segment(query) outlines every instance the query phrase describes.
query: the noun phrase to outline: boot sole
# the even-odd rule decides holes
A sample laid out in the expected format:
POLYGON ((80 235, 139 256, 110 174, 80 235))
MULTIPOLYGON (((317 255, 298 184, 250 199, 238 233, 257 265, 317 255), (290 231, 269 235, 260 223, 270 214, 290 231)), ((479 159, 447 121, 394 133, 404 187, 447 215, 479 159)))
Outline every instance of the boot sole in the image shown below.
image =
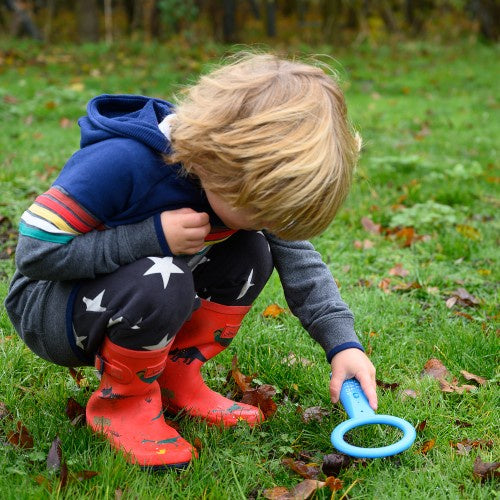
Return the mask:
POLYGON ((190 463, 190 461, 174 464, 169 464, 150 466, 139 466, 142 471, 154 474, 166 472, 172 470, 177 471, 181 471, 186 469, 190 463))

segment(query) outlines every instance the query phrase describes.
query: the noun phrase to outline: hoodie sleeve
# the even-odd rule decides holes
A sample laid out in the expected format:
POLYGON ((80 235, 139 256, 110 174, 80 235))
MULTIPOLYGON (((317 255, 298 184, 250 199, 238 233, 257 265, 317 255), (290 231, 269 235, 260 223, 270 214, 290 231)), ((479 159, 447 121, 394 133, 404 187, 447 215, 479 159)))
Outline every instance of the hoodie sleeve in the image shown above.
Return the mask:
POLYGON ((356 348, 363 350, 354 330, 354 316, 342 299, 335 281, 328 268, 310 242, 306 241, 284 241, 271 234, 266 232, 266 236, 270 245, 274 263, 282 284, 287 302, 293 314, 298 317, 301 323, 311 336, 315 340, 324 348, 329 363, 334 355, 343 350, 350 348, 356 348))
POLYGON ((45 193, 36 198, 35 202, 23 213, 19 226, 19 239, 16 251, 16 263, 20 272, 31 279, 57 281, 88 278, 92 278, 99 274, 111 273, 120 266, 147 256, 161 256, 169 254, 168 246, 159 226, 159 216, 153 216, 141 222, 108 229, 94 216, 60 187, 53 187, 45 193), (163 240, 159 237, 160 232, 163 240))

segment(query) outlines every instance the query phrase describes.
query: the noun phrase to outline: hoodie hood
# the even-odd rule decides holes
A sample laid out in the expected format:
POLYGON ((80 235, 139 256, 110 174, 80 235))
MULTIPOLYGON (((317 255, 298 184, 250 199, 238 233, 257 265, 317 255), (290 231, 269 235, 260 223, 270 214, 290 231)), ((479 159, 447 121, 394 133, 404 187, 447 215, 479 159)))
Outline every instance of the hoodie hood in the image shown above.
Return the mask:
POLYGON ((161 153, 170 153, 170 144, 158 127, 158 125, 165 117, 173 112, 173 105, 160 99, 134 95, 101 95, 88 102, 87 109, 87 116, 81 118, 78 122, 81 129, 81 148, 108 139, 120 137, 134 139, 161 153))

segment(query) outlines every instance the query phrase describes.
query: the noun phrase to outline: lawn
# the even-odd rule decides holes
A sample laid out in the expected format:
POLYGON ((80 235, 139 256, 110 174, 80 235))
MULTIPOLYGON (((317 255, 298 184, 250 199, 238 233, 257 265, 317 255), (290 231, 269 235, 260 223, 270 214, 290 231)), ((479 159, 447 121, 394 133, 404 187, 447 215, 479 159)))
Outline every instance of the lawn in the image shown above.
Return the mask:
MULTIPOLYGON (((364 138, 364 149, 350 198, 330 228, 314 241, 340 286, 344 298, 356 315, 356 330, 379 372, 379 413, 398 415, 418 427, 415 446, 401 455, 386 459, 353 461, 335 473, 343 484, 337 492, 319 488, 314 498, 492 498, 498 494, 493 478, 473 474, 476 458, 489 463, 499 459, 498 322, 497 298, 498 268, 495 261, 498 245, 498 139, 500 132, 498 89, 498 48, 465 41, 451 46, 412 42, 391 46, 335 50, 330 47, 315 48, 341 75, 353 122, 364 138), (449 370, 440 379, 421 373, 433 357, 449 370), (467 372, 486 379, 466 380, 467 372)), ((200 457, 185 472, 150 475, 140 472, 110 451, 107 444, 66 416, 69 397, 84 405, 97 381, 91 368, 85 369, 79 386, 66 368, 51 365, 35 357, 16 336, 2 307, 0 311, 0 437, 0 497, 5 498, 265 498, 275 486, 291 489, 304 479, 282 462, 286 457, 322 466, 324 456, 335 452, 328 439, 332 428, 346 418, 342 409, 329 403, 328 386, 329 367, 322 353, 288 311, 277 276, 273 276, 229 349, 206 367, 210 383, 224 393, 234 390, 234 383, 225 381, 236 353, 241 372, 255 375, 254 384, 272 384, 276 390, 277 413, 260 427, 223 430, 185 419, 178 420, 183 436, 200 447, 200 457), (47 455, 58 435, 68 478, 61 467, 47 468, 47 455), (317 405, 326 410, 317 421, 304 422, 304 411, 317 405), (276 317, 264 317, 262 313, 273 302, 286 309, 276 317), (21 423, 33 441, 19 435, 21 423)), ((84 113, 87 100, 98 93, 138 93, 168 98, 225 52, 222 46, 189 47, 181 41, 165 46, 66 46, 44 47, 25 42, 2 40, 0 44, 0 183, 0 300, 4 299, 14 267, 13 257, 18 219, 37 194, 47 189, 70 154, 79 147, 79 131, 75 120, 84 113)), ((382 428, 353 433, 352 439, 359 444, 380 444, 388 437, 382 428)), ((292 52, 313 50, 295 47, 292 52)))

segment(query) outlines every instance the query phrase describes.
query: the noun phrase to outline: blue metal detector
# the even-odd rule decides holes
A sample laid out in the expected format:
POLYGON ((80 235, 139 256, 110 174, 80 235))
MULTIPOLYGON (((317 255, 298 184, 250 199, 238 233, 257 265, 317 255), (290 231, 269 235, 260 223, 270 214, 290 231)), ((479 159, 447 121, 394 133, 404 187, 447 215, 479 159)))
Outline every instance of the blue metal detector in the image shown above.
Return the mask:
POLYGON ((416 432, 413 426, 408 422, 401 418, 388 415, 377 415, 369 405, 368 401, 359 383, 356 379, 350 379, 343 382, 340 394, 340 400, 350 419, 336 426, 331 435, 331 440, 332 444, 338 451, 347 455, 359 458, 380 458, 395 455, 404 451, 412 445, 416 438, 416 432), (355 428, 375 424, 379 424, 392 426, 400 429, 403 433, 402 438, 397 442, 387 446, 372 448, 365 448, 351 445, 344 440, 344 435, 349 431, 355 428))

